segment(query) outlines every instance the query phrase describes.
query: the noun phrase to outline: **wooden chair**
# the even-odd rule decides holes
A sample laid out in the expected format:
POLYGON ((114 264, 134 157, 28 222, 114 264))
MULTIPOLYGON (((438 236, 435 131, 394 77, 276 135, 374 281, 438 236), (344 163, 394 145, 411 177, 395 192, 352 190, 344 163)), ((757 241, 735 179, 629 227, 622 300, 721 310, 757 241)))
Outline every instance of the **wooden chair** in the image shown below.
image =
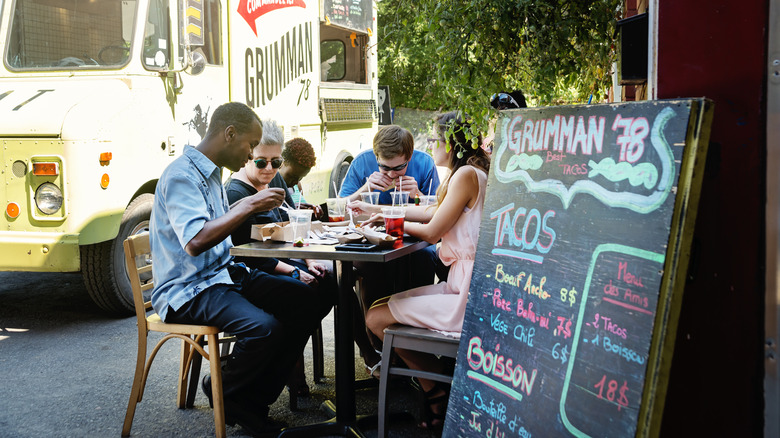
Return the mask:
POLYGON ((151 291, 153 287, 151 256, 148 233, 128 237, 124 244, 125 260, 132 288, 138 328, 138 348, 134 379, 121 436, 129 436, 137 404, 142 400, 145 385, 151 365, 161 346, 168 340, 177 338, 182 340, 182 344, 177 396, 177 406, 184 409, 187 392, 187 384, 189 367, 196 352, 210 361, 211 378, 216 436, 221 438, 226 436, 224 403, 222 393, 222 381, 219 351, 219 331, 218 327, 210 326, 164 323, 156 313, 146 314, 151 308, 151 301, 145 301, 144 292, 151 291), (166 333, 158 342, 147 359, 147 336, 150 331, 166 333), (208 352, 200 345, 204 336, 207 340, 208 352))
POLYGON ((448 374, 441 374, 432 372, 392 366, 391 356, 394 348, 398 348, 429 353, 437 355, 456 358, 459 344, 459 339, 452 338, 431 330, 398 324, 394 324, 384 330, 384 337, 379 389, 378 424, 378 437, 383 438, 387 436, 386 418, 387 414, 387 390, 390 375, 398 375, 428 379, 448 383, 452 383, 452 376, 448 374))

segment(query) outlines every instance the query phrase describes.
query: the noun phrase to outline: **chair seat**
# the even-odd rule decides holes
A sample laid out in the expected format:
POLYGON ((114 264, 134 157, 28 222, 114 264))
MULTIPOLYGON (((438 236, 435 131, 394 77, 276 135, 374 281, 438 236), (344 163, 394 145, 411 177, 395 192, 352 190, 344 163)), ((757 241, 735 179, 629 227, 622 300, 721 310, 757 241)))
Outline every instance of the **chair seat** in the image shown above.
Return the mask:
POLYGON ((209 335, 221 333, 220 331, 216 326, 196 325, 190 325, 170 323, 164 323, 156 312, 147 316, 146 318, 148 329, 153 331, 189 335, 209 335))
POLYGON ((404 336, 416 339, 420 339, 447 343, 455 345, 459 344, 461 338, 457 338, 445 335, 439 332, 428 329, 398 324, 395 324, 385 329, 385 333, 404 336))
POLYGON ((396 324, 385 329, 385 336, 391 335, 391 347, 420 351, 442 356, 455 357, 456 355, 460 340, 459 338, 454 338, 428 329, 396 324))

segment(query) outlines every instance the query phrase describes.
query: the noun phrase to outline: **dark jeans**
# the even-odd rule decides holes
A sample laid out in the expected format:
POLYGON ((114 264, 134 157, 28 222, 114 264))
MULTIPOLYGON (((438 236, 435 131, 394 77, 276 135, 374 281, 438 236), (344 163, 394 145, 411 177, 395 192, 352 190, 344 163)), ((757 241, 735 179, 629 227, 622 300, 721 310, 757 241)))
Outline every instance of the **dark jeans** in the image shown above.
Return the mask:
POLYGON ((260 415, 266 415, 270 404, 274 402, 283 389, 309 337, 328 313, 332 305, 331 298, 300 282, 289 277, 277 276, 256 270, 247 271, 244 267, 230 265, 229 270, 235 285, 215 285, 203 291, 177 311, 169 311, 166 322, 214 325, 238 338, 223 368, 223 389, 224 397, 260 415))

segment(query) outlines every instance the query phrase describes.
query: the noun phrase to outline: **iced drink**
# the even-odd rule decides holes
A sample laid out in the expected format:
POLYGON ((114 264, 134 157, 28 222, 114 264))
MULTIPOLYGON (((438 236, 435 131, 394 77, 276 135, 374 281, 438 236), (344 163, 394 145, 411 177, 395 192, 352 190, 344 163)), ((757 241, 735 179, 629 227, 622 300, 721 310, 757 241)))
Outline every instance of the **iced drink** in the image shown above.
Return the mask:
POLYGON ((339 222, 345 220, 346 212, 346 206, 347 198, 328 198, 326 201, 327 204, 329 221, 332 222, 339 222))
POLYGON ((384 218, 385 229, 387 234, 397 238, 392 246, 395 248, 399 248, 403 245, 404 225, 404 220, 405 212, 403 207, 383 207, 382 211, 384 218))

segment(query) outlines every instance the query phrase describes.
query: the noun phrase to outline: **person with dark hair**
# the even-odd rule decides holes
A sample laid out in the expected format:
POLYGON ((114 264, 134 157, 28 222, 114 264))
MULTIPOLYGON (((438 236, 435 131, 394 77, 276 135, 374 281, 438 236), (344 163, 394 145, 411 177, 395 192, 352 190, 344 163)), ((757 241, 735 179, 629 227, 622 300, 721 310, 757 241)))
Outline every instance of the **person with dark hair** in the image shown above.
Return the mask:
MULTIPOLYGON (((478 147, 473 149, 471 139, 467 138, 469 123, 458 117, 456 112, 449 112, 436 118, 437 141, 432 152, 437 165, 446 166, 451 170, 437 193, 438 207, 414 206, 407 208, 404 229, 410 235, 434 244, 440 241, 439 258, 451 268, 446 281, 416 288, 390 296, 374 303, 367 312, 366 325, 378 338, 383 339, 385 327, 397 323, 449 333, 461 333, 476 250, 490 161, 485 151, 478 147)), ((446 411, 449 388, 433 380, 419 379, 425 397, 426 419, 419 425, 424 428, 437 428, 442 426, 446 411)), ((411 369, 427 370, 442 373, 444 365, 435 355, 405 350, 397 350, 398 354, 411 369)), ((366 204, 352 206, 370 212, 374 208, 366 204)), ((379 220, 382 214, 374 214, 366 223, 379 220)))
POLYGON ((526 108, 527 106, 525 97, 521 90, 516 90, 511 92, 501 92, 494 94, 491 98, 490 105, 494 108, 498 110, 526 108))
MULTIPOLYGON (((495 94, 491 97, 490 104, 494 109, 499 110, 526 108, 527 106, 524 94, 519 89, 511 92, 500 92, 495 94)), ((494 142, 494 135, 495 137, 494 126, 497 120, 493 119, 491 122, 489 132, 485 137, 482 146, 488 154, 492 153, 494 142)))
MULTIPOLYGON (((307 203, 303 197, 302 189, 300 181, 309 174, 310 170, 316 165, 316 157, 314 149, 308 141, 302 138, 293 138, 285 143, 282 152, 282 157, 284 160, 278 174, 283 178, 293 203, 292 205, 314 210, 313 217, 316 219, 322 219, 323 211, 320 206, 307 203)), ((271 186, 276 186, 272 180, 271 186)))
POLYGON ((302 138, 293 138, 285 143, 284 148, 282 152, 283 164, 279 171, 282 176, 289 187, 295 187, 300 189, 299 184, 301 180, 305 177, 316 164, 316 157, 314 149, 308 141, 302 138))
MULTIPOLYGON (((221 180, 221 166, 237 172, 252 157, 251 152, 263 137, 263 125, 252 109, 241 103, 227 103, 214 110, 205 138, 195 147, 186 146, 182 154, 165 169, 158 182, 150 222, 150 246, 155 261, 153 268, 155 283, 151 298, 154 309, 164 322, 215 326, 236 336, 236 342, 222 369, 222 376, 226 423, 240 425, 253 435, 277 434, 285 425, 268 418, 269 407, 278 397, 309 337, 319 325, 330 306, 319 298, 314 290, 293 278, 276 276, 235 263, 229 252, 233 245, 229 234, 256 212, 269 210, 281 204, 285 191, 273 188, 256 192, 230 207, 221 180)), ((212 404, 210 376, 205 375, 201 387, 212 404)))

